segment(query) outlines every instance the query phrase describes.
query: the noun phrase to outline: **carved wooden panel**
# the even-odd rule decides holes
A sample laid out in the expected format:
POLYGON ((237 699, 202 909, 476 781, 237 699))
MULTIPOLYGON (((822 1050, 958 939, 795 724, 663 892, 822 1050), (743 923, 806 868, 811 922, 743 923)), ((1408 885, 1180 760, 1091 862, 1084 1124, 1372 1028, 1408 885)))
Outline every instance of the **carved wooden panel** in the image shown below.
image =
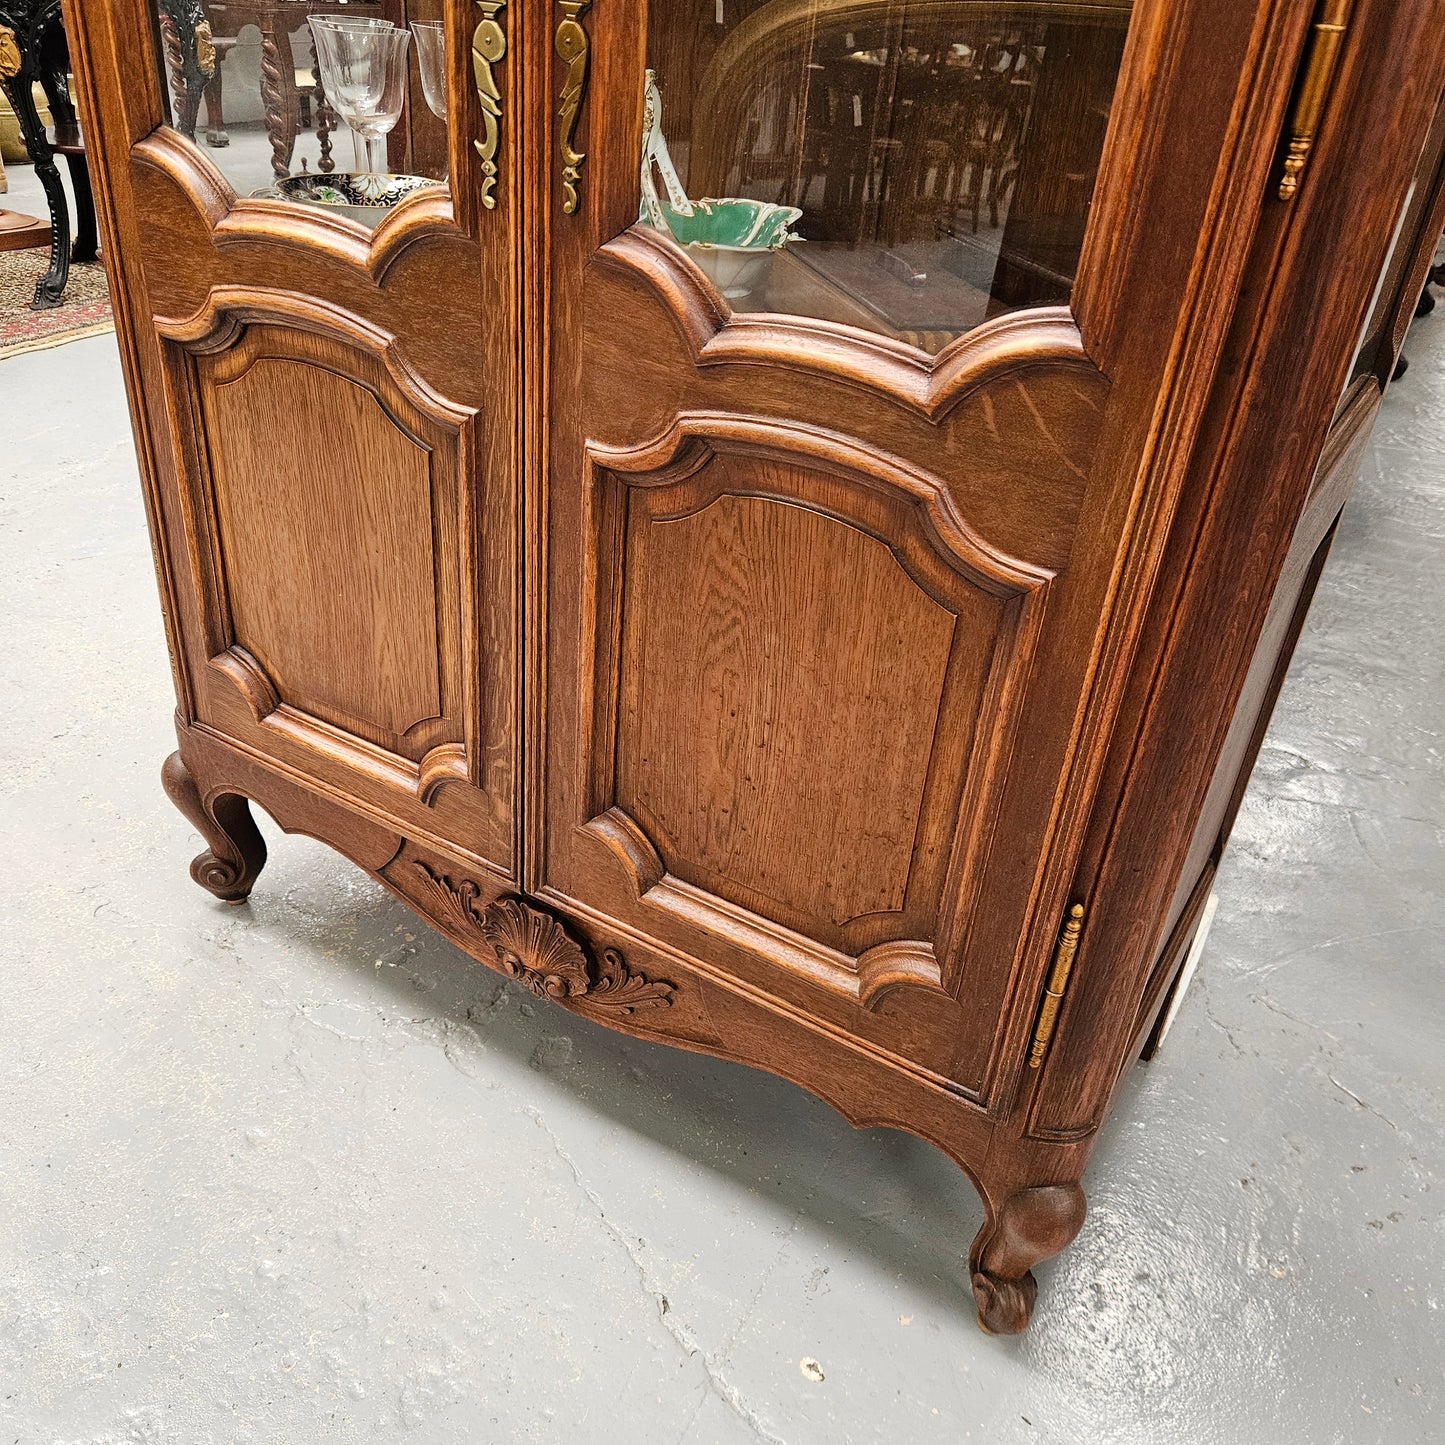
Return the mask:
POLYGON ((617 801, 655 837, 671 872, 765 913, 802 922, 841 946, 845 925, 866 915, 902 910, 923 803, 930 741, 936 732, 956 618, 913 581, 884 543, 844 521, 766 496, 774 487, 804 490, 809 472, 721 457, 708 465, 723 492, 697 511, 660 515, 643 505, 630 508, 622 604, 624 620, 621 712, 618 732, 617 801))
POLYGON ((1127 520, 1127 493, 1096 460, 1111 387, 1086 355, 1071 316, 1059 309, 994 320, 935 360, 890 340, 792 319, 734 314, 674 248, 635 226, 593 254, 582 290, 583 367, 574 416, 556 415, 549 486, 548 808, 540 844, 547 887, 668 948, 714 960, 721 972, 914 1064, 988 1108, 1031 1020, 1017 1002, 1048 965, 1073 820, 1070 783, 1096 645, 1127 520))
POLYGON ((364 331, 335 334, 289 327, 242 320, 246 310, 266 316, 264 305, 229 311, 219 305, 181 325, 170 324, 174 381, 182 403, 193 407, 191 495, 198 581, 207 600, 210 666, 239 692, 257 723, 272 718, 327 751, 390 758, 426 802, 442 780, 468 776, 465 697, 476 681, 466 676, 463 653, 462 455, 468 418, 423 389, 380 339, 364 331))
POLYGON ((352 379, 294 360, 260 356, 229 377, 213 366, 202 388, 222 555, 236 643, 258 660, 284 701, 339 726, 399 736, 441 715, 441 681, 435 601, 436 571, 432 466, 429 448, 391 416, 374 392, 352 379))
POLYGON ((955 521, 943 522, 924 505, 926 479, 891 475, 886 460, 810 434, 732 417, 694 418, 658 448, 595 455, 591 486, 598 564, 594 600, 596 674, 587 804, 588 829, 613 849, 648 902, 745 925, 766 941, 797 935, 835 970, 859 974, 864 995, 903 975, 938 985, 947 880, 962 893, 986 845, 1047 578, 986 548, 955 521))

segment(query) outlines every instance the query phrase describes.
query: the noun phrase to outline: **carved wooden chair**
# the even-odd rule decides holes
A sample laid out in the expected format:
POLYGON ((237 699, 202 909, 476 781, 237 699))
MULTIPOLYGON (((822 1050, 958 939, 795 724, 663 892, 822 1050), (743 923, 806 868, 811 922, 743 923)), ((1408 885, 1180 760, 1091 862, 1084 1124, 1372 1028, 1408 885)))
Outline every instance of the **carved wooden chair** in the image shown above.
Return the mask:
MULTIPOLYGON (((240 31, 249 23, 261 26, 262 49, 262 97, 265 104, 267 131, 273 147, 273 170, 278 176, 288 171, 297 133, 312 127, 314 115, 321 151, 319 170, 330 173, 334 168, 330 139, 337 118, 326 102, 315 66, 294 66, 291 38, 305 23, 306 6, 271 6, 265 15, 255 0, 202 0, 216 53, 215 70, 205 89, 205 141, 211 148, 223 148, 231 142, 224 118, 224 61, 237 44, 240 31), (285 169, 277 170, 278 142, 283 148, 285 169), (286 66, 290 66, 291 84, 287 85, 286 66), (269 27, 260 25, 263 18, 272 22, 269 27)), ((352 4, 363 10, 374 0, 352 0, 352 4)))

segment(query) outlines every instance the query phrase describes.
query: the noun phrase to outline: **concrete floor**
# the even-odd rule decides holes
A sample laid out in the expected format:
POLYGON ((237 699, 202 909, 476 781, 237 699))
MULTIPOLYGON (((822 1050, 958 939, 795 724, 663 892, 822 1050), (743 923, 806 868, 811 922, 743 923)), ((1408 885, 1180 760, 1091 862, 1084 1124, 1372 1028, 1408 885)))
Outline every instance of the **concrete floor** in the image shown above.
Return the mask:
POLYGON ((7 996, 0 1017, 0 1440, 6 1445, 310 1445, 315 1442, 916 1442, 1298 1445, 1445 1440, 1445 1224, 1442 1220, 1442 706, 1445 702, 1445 320, 1417 328, 1411 374, 1391 393, 1220 881, 1221 907, 1198 980, 1160 1059, 1135 1071, 1094 1160, 1089 1221, 1068 1254, 1043 1269, 1036 1324, 1018 1341, 978 1333, 960 1258, 981 1216, 964 1178, 924 1143, 885 1131, 856 1132, 812 1097, 770 1076, 611 1035, 479 970, 334 853, 268 828, 273 857, 248 908, 218 906, 185 873, 198 841, 161 792, 156 769, 171 746, 171 689, 113 338, 102 337, 0 363, 0 685, 7 731, 0 799, 0 936, 7 996))

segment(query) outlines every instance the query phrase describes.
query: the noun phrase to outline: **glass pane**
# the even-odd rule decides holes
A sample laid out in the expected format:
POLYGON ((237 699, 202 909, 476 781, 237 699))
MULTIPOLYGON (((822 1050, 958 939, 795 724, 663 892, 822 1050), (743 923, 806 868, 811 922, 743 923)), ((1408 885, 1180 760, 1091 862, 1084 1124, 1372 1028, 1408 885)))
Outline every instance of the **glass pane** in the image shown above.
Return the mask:
POLYGON ((154 0, 171 123, 205 151, 240 195, 281 195, 302 204, 329 204, 372 226, 406 193, 446 178, 445 69, 439 25, 444 0, 154 0), (318 46, 311 19, 331 17, 335 45, 318 46))
POLYGON ((783 312, 846 322, 908 341, 931 353, 990 317, 1018 308, 1067 302, 1079 256, 1130 15, 1130 0, 1083 4, 964 0, 653 0, 648 26, 649 102, 644 122, 642 220, 672 234, 739 310, 783 312))

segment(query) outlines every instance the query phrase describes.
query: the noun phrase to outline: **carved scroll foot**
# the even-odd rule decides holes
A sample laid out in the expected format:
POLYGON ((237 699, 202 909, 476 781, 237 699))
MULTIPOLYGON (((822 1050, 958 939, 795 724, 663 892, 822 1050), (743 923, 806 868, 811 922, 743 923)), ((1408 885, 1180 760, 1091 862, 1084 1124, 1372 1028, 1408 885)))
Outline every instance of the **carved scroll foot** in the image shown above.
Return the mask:
POLYGON ((987 1204, 989 1216, 974 1242, 969 1258, 980 1327, 990 1334, 1016 1334, 1024 1331, 1030 1321, 1038 1288, 1031 1267, 1059 1252, 1075 1237, 1085 1218, 1085 1197, 1077 1183, 1025 1188, 1007 1196, 997 1209, 987 1204))
POLYGON ((267 858, 264 840, 252 819, 247 800, 236 794, 219 794, 207 803, 178 751, 167 758, 162 769, 162 783, 172 802, 200 833, 210 847, 194 859, 189 869, 193 879, 222 901, 234 904, 244 903, 267 858))

